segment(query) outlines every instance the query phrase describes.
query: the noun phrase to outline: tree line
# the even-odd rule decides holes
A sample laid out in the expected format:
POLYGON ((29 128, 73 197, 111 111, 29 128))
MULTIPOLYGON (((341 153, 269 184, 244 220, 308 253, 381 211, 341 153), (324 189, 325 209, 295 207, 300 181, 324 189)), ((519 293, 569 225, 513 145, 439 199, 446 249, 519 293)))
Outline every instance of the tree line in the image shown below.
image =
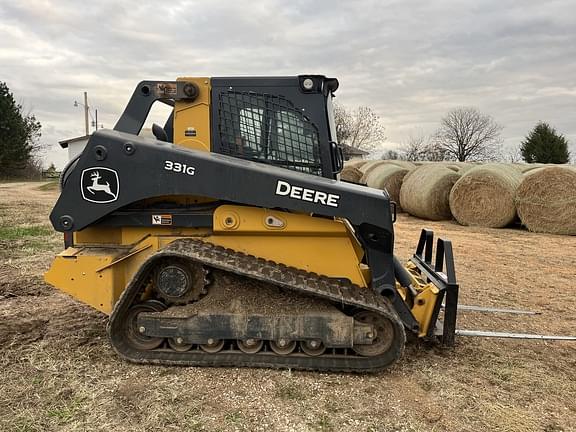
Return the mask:
POLYGON ((0 178, 29 177, 34 177, 42 173, 42 164, 38 156, 38 152, 40 148, 41 126, 33 114, 24 112, 22 105, 17 103, 5 82, 0 82, 0 178))
MULTIPOLYGON (((567 139, 546 122, 539 122, 528 134, 514 153, 506 155, 502 154, 502 140, 501 133, 504 128, 489 115, 481 113, 476 107, 457 107, 446 114, 441 120, 438 129, 429 137, 422 133, 412 134, 400 150, 388 150, 382 155, 382 159, 402 159, 410 161, 426 160, 431 161, 494 161, 507 159, 511 162, 519 162, 520 158, 529 163, 554 163, 559 164, 568 163, 570 159, 567 139)), ((335 113, 336 130, 339 143, 370 152, 374 151, 385 140, 384 127, 380 118, 369 107, 363 106, 351 111, 340 104, 335 104, 335 113)))

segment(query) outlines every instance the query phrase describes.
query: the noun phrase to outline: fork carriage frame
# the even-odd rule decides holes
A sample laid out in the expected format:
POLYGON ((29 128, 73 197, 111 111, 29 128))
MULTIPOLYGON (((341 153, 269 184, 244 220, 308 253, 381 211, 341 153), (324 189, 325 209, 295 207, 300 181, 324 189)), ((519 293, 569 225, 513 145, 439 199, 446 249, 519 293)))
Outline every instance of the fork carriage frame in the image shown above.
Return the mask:
POLYGON ((440 336, 443 346, 454 346, 455 341, 458 305, 459 286, 456 280, 453 250, 451 241, 438 238, 436 244, 436 253, 433 261, 434 234, 432 230, 422 229, 415 254, 410 260, 418 269, 422 277, 431 282, 440 290, 433 314, 428 337, 440 336), (444 321, 438 321, 439 314, 444 301, 444 321))

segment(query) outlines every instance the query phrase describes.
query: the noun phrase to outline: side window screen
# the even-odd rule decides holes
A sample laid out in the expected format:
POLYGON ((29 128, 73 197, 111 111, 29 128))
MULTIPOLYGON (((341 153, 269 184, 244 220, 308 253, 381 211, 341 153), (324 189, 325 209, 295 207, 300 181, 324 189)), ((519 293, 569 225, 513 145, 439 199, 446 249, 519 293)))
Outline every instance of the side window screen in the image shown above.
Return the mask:
POLYGON ((302 112, 293 106, 291 102, 282 97, 268 94, 259 94, 251 92, 230 92, 220 93, 219 104, 219 128, 221 153, 258 162, 276 165, 285 168, 321 176, 321 169, 318 132, 316 126, 305 117, 302 112))
POLYGON ((244 108, 239 111, 240 140, 239 140, 238 144, 242 145, 245 149, 250 150, 250 153, 258 153, 262 150, 261 139, 261 134, 263 123, 264 110, 259 108, 244 108))

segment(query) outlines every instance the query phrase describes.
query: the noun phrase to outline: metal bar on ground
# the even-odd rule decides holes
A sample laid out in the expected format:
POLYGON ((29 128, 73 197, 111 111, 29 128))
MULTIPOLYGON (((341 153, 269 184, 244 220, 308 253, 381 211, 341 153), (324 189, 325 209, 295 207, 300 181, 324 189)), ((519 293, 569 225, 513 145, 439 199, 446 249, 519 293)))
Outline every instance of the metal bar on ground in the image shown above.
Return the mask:
MULTIPOLYGON (((543 312, 534 311, 513 309, 503 308, 497 308, 480 306, 470 305, 458 305, 458 310, 465 310, 482 312, 499 313, 521 314, 528 315, 539 315, 543 312)), ((445 307, 443 303, 442 307, 445 307)))
POLYGON ((512 333, 504 332, 485 331, 473 330, 466 330, 460 329, 456 331, 456 335, 463 336, 486 337, 506 338, 521 339, 551 340, 576 341, 576 336, 543 335, 535 334, 512 333))

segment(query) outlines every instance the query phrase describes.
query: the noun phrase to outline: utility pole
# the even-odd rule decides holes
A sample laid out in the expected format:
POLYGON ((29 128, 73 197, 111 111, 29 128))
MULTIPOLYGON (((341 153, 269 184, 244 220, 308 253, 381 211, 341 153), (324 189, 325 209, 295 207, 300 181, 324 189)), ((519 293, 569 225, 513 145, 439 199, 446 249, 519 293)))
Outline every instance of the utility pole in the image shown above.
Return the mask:
POLYGON ((84 102, 85 122, 85 129, 86 135, 89 135, 89 122, 88 118, 89 112, 88 101, 87 96, 87 92, 84 92, 84 102))
POLYGON ((92 119, 92 125, 97 131, 99 127, 101 128, 104 126, 98 124, 98 109, 95 110, 95 121, 92 117, 88 103, 87 92, 84 92, 84 104, 74 101, 74 106, 77 107, 81 104, 84 108, 85 120, 85 128, 86 136, 90 135, 90 130, 89 115, 92 119))

